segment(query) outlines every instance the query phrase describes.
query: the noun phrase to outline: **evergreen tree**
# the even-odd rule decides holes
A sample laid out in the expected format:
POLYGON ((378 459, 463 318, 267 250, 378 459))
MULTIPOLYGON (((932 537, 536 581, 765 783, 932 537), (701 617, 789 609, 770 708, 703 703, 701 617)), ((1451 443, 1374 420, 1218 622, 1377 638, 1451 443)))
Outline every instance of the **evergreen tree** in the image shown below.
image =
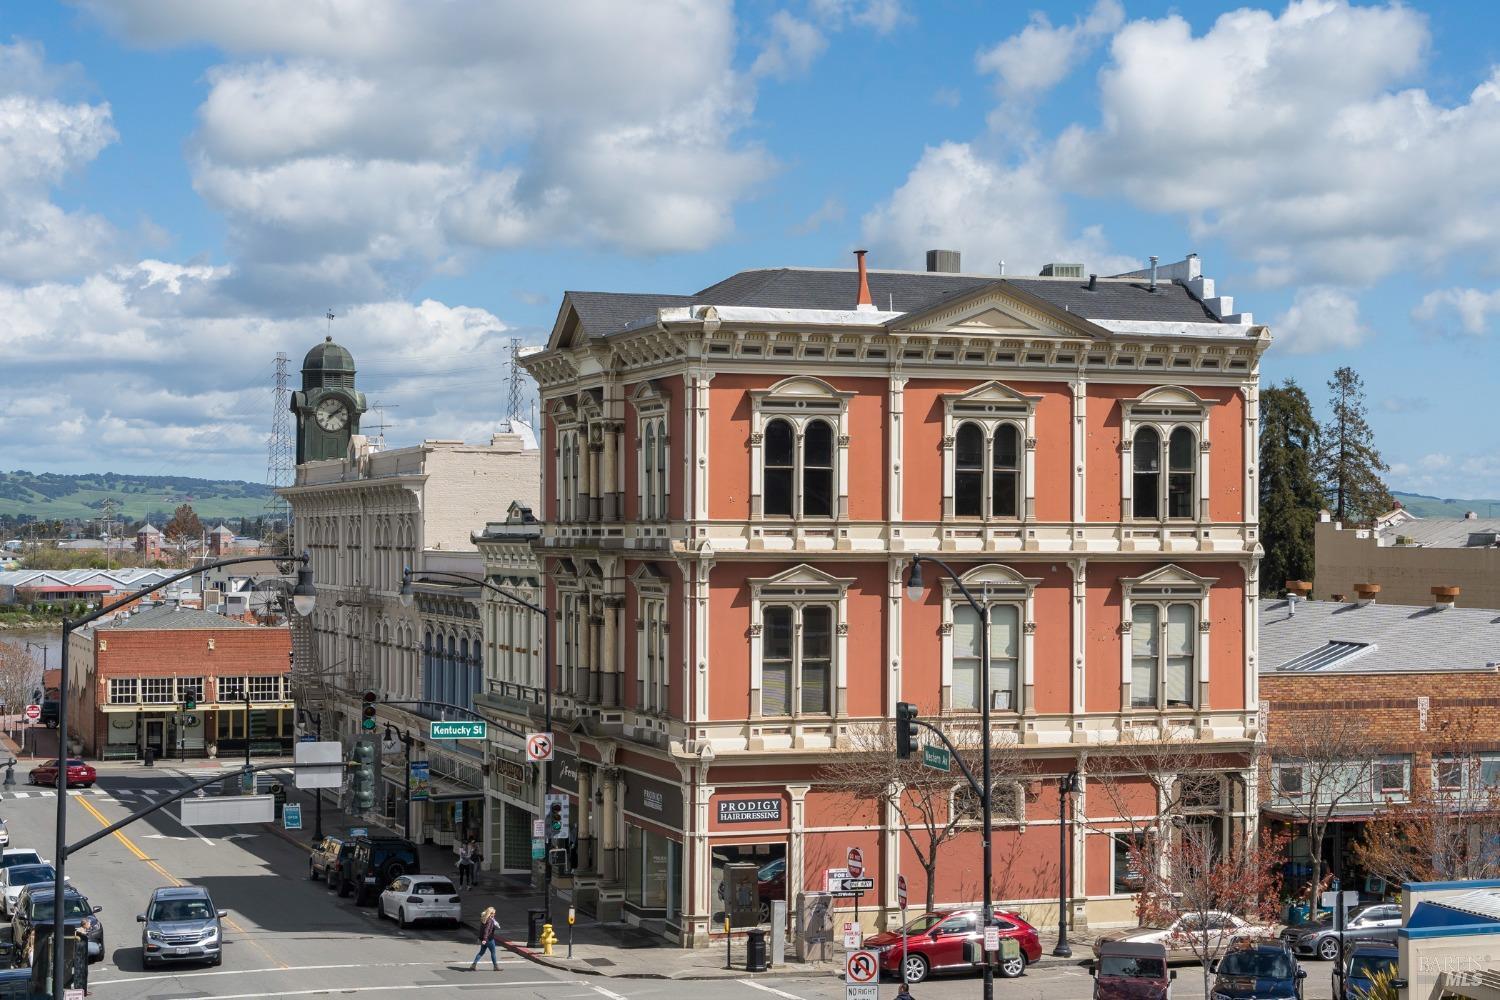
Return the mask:
POLYGON ((1332 500, 1334 519, 1344 523, 1369 521, 1391 509, 1392 498, 1381 476, 1388 469, 1374 445, 1373 434, 1367 419, 1362 379, 1350 366, 1338 368, 1327 384, 1330 391, 1329 418, 1320 431, 1322 446, 1318 455, 1318 473, 1325 495, 1332 500))
POLYGON ((1290 378, 1280 385, 1262 392, 1260 409, 1259 484, 1260 536, 1264 552, 1260 573, 1261 591, 1267 594, 1279 594, 1286 579, 1312 580, 1314 569, 1314 532, 1318 513, 1325 501, 1313 466, 1319 443, 1319 431, 1306 393, 1290 378))

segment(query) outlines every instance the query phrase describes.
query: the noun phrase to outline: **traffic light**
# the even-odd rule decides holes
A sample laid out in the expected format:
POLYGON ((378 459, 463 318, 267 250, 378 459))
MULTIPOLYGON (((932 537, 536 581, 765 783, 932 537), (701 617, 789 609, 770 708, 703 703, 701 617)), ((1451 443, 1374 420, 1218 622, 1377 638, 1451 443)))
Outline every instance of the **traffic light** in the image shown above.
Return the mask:
POLYGON ((195 710, 197 706, 198 691, 191 689, 184 692, 184 711, 190 712, 195 710))
POLYGON ((553 848, 548 851, 548 861, 555 874, 567 874, 569 870, 569 850, 565 848, 553 848))
POLYGON ((547 819, 547 828, 550 838, 556 838, 562 835, 564 831, 564 821, 562 805, 559 801, 555 800, 550 803, 547 819))
POLYGON ((911 758, 916 746, 916 727, 917 709, 913 703, 899 702, 896 708, 896 757, 903 759, 911 758))
POLYGON ((375 750, 373 743, 366 741, 361 741, 355 744, 351 752, 351 758, 355 765, 351 780, 352 797, 354 809, 361 812, 371 809, 374 804, 374 772, 375 750))
POLYGON ((376 704, 378 700, 378 694, 372 690, 368 690, 363 693, 362 702, 363 702, 361 728, 370 732, 376 728, 376 704))

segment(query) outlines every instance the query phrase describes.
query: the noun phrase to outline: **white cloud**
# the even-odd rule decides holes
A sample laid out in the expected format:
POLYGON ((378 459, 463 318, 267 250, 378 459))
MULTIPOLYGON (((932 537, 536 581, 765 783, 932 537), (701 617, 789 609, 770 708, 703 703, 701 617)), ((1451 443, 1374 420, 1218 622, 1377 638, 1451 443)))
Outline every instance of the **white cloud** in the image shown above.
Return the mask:
POLYGON ((821 20, 831 25, 840 26, 846 22, 871 29, 879 34, 888 34, 910 17, 900 0, 825 0, 811 0, 810 9, 821 20))
POLYGON ((751 73, 755 76, 771 76, 781 81, 805 74, 819 55, 826 50, 828 43, 826 37, 815 25, 797 18, 785 10, 774 12, 770 21, 771 37, 752 66, 751 73))
POLYGON ((1428 292, 1412 312, 1412 318, 1421 327, 1433 333, 1445 333, 1461 332, 1474 337, 1489 333, 1491 315, 1500 311, 1500 291, 1486 292, 1471 288, 1450 288, 1428 292), (1453 328, 1456 320, 1457 331, 1453 328))
POLYGON ((1359 321, 1359 302, 1343 290, 1325 286, 1307 286, 1298 290, 1290 307, 1273 322, 1271 330, 1274 339, 1273 348, 1295 354, 1302 354, 1351 349, 1360 345, 1371 335, 1371 331, 1359 321))
POLYGON ((1010 167, 983 158, 967 143, 946 143, 928 148, 900 188, 863 218, 863 230, 876 267, 914 266, 923 250, 934 248, 959 249, 965 256, 965 270, 973 272, 992 271, 1003 258, 1011 274, 1035 273, 1043 262, 1059 260, 1083 261, 1100 274, 1136 267, 1135 260, 1109 252, 1101 231, 1093 226, 1078 232, 1070 232, 1066 211, 1042 163, 1030 158, 1010 167))
MULTIPOLYGON (((89 5, 101 20, 138 44, 153 46, 208 44, 232 54, 232 60, 211 70, 193 147, 194 180, 201 197, 226 216, 238 272, 232 288, 248 301, 294 308, 319 301, 378 298, 412 285, 428 273, 455 269, 473 248, 553 245, 591 246, 644 254, 700 250, 725 238, 733 228, 733 208, 772 167, 768 155, 737 137, 753 106, 753 85, 733 68, 736 26, 729 4, 676 1, 645 5, 599 0, 558 5, 461 0, 436 7, 416 0, 387 0, 201 4, 175 0, 126 0, 89 5)), ((775 21, 782 72, 793 73, 816 55, 816 41, 789 16, 775 21)))
POLYGON ((1099 41, 1119 28, 1124 19, 1124 11, 1119 0, 1097 0, 1093 8, 1070 25, 1053 26, 1044 12, 1034 12, 1024 30, 977 54, 976 65, 981 73, 994 74, 997 95, 1003 103, 1031 100, 1056 86, 1099 41))
POLYGON ((847 211, 844 204, 838 197, 829 195, 821 205, 790 230, 793 235, 806 235, 817 231, 828 225, 842 222, 847 211))
POLYGON ((1104 195, 1122 192, 1143 208, 1181 214, 1195 238, 1219 238, 1256 265, 1258 279, 1267 285, 1311 281, 1366 285, 1400 268, 1430 266, 1461 253, 1500 265, 1500 175, 1487 167, 1500 156, 1500 76, 1492 76, 1451 107, 1408 83, 1424 65, 1430 39, 1424 16, 1405 5, 1352 6, 1343 0, 1295 0, 1279 15, 1246 8, 1224 14, 1201 36, 1180 16, 1132 22, 1116 33, 1100 83, 1100 126, 1072 126, 1061 135, 1051 157, 1059 176, 1074 190, 1104 195))

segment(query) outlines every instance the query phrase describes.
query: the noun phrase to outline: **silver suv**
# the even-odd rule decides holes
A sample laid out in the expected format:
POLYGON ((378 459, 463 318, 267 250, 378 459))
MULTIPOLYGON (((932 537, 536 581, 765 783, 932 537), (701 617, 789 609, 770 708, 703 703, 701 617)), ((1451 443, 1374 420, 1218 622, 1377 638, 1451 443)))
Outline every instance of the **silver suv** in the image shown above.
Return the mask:
POLYGON ((146 968, 168 961, 205 961, 217 967, 222 961, 222 931, 220 919, 228 915, 226 910, 216 910, 207 889, 191 886, 158 888, 154 890, 145 913, 138 915, 136 920, 144 924, 142 942, 142 962, 146 968))

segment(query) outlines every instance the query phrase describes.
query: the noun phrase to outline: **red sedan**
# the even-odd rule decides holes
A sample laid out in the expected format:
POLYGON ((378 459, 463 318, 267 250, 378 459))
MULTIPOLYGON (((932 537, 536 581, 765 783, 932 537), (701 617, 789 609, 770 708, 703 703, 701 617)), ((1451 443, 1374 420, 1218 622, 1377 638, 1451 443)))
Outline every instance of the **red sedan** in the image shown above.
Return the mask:
MULTIPOLYGON (((964 944, 970 940, 982 940, 981 908, 966 908, 930 912, 911 920, 902 930, 884 932, 865 940, 864 948, 879 952, 882 972, 894 975, 904 972, 907 982, 920 982, 934 972, 973 971, 977 968, 964 958, 964 944), (903 971, 903 937, 905 941, 905 966, 903 971)), ((1001 976, 1012 978, 1022 975, 1027 965, 1041 958, 1041 946, 1036 929, 1017 914, 996 910, 994 919, 1002 938, 1013 938, 1019 942, 1020 956, 1002 962, 996 967, 1001 976)))
MULTIPOLYGON (((88 788, 95 783, 97 776, 94 768, 81 759, 68 759, 67 764, 67 787, 77 786, 88 788)), ((59 763, 55 759, 33 767, 29 773, 29 784, 56 787, 59 763)))

